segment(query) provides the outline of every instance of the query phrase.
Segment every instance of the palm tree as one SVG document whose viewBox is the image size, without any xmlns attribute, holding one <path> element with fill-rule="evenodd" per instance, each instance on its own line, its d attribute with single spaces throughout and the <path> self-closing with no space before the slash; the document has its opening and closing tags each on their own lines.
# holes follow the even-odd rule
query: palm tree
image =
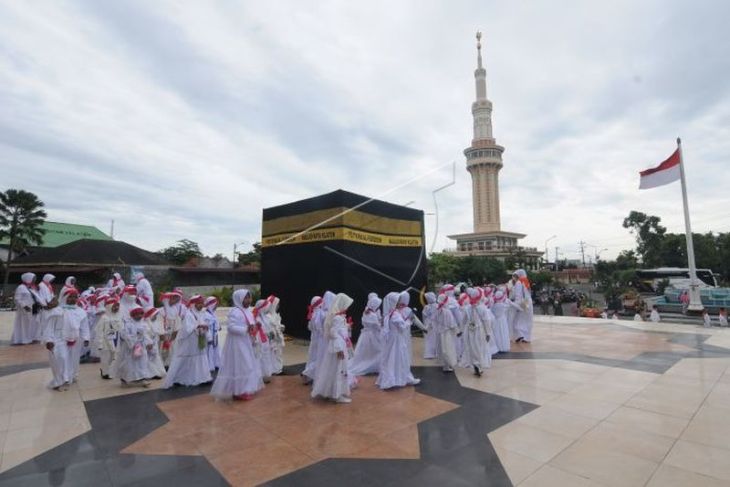
<svg viewBox="0 0 730 487">
<path fill-rule="evenodd" d="M 9 276 L 9 265 L 12 258 L 13 251 L 21 251 L 31 244 L 37 245 L 41 243 L 45 232 L 41 227 L 47 215 L 43 209 L 44 203 L 34 194 L 23 190 L 9 189 L 4 193 L 0 192 L 0 240 L 8 240 L 8 256 L 6 260 L 3 285 L 3 290 L 6 296 Z"/>
</svg>

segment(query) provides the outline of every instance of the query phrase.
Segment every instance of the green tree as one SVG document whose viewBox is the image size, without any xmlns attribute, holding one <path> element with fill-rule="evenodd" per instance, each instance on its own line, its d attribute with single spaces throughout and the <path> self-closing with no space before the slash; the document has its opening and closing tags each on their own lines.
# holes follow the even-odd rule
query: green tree
<svg viewBox="0 0 730 487">
<path fill-rule="evenodd" d="M 552 272 L 546 271 L 537 271 L 529 274 L 529 279 L 533 286 L 533 291 L 539 291 L 545 288 L 550 286 L 554 281 L 554 277 Z"/>
<path fill-rule="evenodd" d="M 202 251 L 197 243 L 187 239 L 177 240 L 177 244 L 163 249 L 159 252 L 166 260 L 177 265 L 182 265 L 189 261 L 191 258 L 198 257 L 203 257 Z"/>
<path fill-rule="evenodd" d="M 261 242 L 255 242 L 252 246 L 252 250 L 248 252 L 238 254 L 238 263 L 241 265 L 248 265 L 261 264 Z"/>
<path fill-rule="evenodd" d="M 661 265 L 661 247 L 663 238 L 666 233 L 666 228 L 660 224 L 661 220 L 659 217 L 651 216 L 641 212 L 631 211 L 628 217 L 625 218 L 622 225 L 635 235 L 637 243 L 637 252 L 644 266 L 649 267 L 656 267 Z"/>
<path fill-rule="evenodd" d="M 431 286 L 448 282 L 455 282 L 460 279 L 458 278 L 459 268 L 459 257 L 444 253 L 433 253 L 429 256 L 427 265 L 428 271 L 428 281 Z"/>
<path fill-rule="evenodd" d="M 9 189 L 3 193 L 0 193 L 0 240 L 8 240 L 8 256 L 4 264 L 5 270 L 3 284 L 3 291 L 7 296 L 7 291 L 9 275 L 9 265 L 14 252 L 19 252 L 31 245 L 37 245 L 41 243 L 45 232 L 41 227 L 47 215 L 43 208 L 45 204 L 34 194 L 23 190 Z"/>
<path fill-rule="evenodd" d="M 454 281 L 466 281 L 470 282 L 474 285 L 480 285 L 492 282 L 501 282 L 505 280 L 507 276 L 505 265 L 502 261 L 490 257 L 482 256 L 466 256 L 458 258 L 458 273 Z"/>
</svg>

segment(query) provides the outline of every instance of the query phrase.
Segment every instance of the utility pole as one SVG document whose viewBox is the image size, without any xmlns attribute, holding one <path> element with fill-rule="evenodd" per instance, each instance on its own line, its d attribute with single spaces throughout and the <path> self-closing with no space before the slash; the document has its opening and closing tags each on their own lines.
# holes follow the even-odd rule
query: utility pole
<svg viewBox="0 0 730 487">
<path fill-rule="evenodd" d="M 581 240 L 579 243 L 581 255 L 582 255 L 582 263 L 584 269 L 586 267 L 585 256 L 585 248 L 586 242 L 585 242 Z"/>
<path fill-rule="evenodd" d="M 555 248 L 555 271 L 557 272 L 559 269 L 558 262 L 558 258 L 559 248 L 557 245 Z"/>
</svg>

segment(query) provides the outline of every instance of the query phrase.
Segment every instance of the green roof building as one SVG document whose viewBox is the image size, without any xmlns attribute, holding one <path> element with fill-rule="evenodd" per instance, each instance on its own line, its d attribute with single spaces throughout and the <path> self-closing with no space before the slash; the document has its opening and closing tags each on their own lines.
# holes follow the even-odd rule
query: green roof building
<svg viewBox="0 0 730 487">
<path fill-rule="evenodd" d="M 46 231 L 43 240 L 39 247 L 48 248 L 53 248 L 82 239 L 101 240 L 109 241 L 114 239 L 93 226 L 45 221 L 41 228 Z M 6 239 L 0 240 L 0 245 L 7 246 L 10 242 Z"/>
</svg>

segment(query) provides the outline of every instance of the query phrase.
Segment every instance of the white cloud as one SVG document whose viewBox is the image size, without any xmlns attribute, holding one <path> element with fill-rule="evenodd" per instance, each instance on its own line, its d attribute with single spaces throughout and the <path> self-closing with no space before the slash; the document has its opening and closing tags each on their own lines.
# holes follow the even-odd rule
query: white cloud
<svg viewBox="0 0 730 487">
<path fill-rule="evenodd" d="M 449 161 L 457 161 L 457 184 L 439 194 L 440 225 L 437 248 L 452 245 L 444 236 L 471 229 L 470 183 L 461 152 L 471 140 L 470 104 L 473 100 L 474 30 L 483 29 L 489 94 L 494 104 L 494 132 L 506 149 L 501 179 L 503 228 L 528 233 L 527 245 L 542 247 L 545 238 L 558 233 L 553 243 L 574 257 L 581 239 L 609 249 L 604 257 L 632 245 L 620 222 L 632 208 L 659 215 L 672 231 L 682 231 L 678 186 L 638 193 L 636 173 L 670 154 L 677 134 L 684 140 L 695 230 L 729 230 L 726 219 L 727 158 L 730 153 L 729 41 L 724 23 L 730 8 L 722 2 L 629 2 L 556 4 L 552 2 L 321 2 L 305 6 L 298 2 L 224 2 L 217 4 L 166 2 L 5 3 L 0 8 L 0 147 L 4 186 L 34 190 L 47 204 L 51 219 L 94 224 L 105 230 L 114 217 L 118 238 L 154 250 L 186 237 L 199 242 L 206 253 L 228 253 L 233 241 L 259 239 L 261 209 L 340 188 L 370 195 Z M 450 167 L 384 197 L 432 211 L 431 190 L 451 180 Z"/>
</svg>

